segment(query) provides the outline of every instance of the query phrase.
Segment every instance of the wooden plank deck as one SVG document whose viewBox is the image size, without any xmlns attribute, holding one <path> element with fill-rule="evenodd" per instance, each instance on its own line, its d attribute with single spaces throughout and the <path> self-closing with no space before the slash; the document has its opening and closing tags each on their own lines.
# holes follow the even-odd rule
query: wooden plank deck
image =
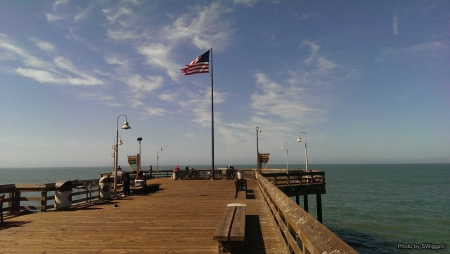
<svg viewBox="0 0 450 254">
<path fill-rule="evenodd" d="M 161 183 L 159 191 L 144 195 L 136 195 L 116 200 L 119 207 L 115 207 L 113 201 L 98 203 L 72 208 L 68 211 L 52 211 L 32 213 L 6 219 L 0 226 L 0 253 L 217 253 L 217 241 L 213 240 L 213 235 L 228 203 L 247 203 L 246 236 L 242 253 L 284 253 L 281 236 L 263 200 L 255 180 L 248 180 L 248 191 L 247 199 L 244 198 L 246 192 L 239 192 L 238 198 L 234 200 L 235 190 L 234 180 L 175 180 L 158 178 L 149 180 L 149 183 Z"/>
</svg>

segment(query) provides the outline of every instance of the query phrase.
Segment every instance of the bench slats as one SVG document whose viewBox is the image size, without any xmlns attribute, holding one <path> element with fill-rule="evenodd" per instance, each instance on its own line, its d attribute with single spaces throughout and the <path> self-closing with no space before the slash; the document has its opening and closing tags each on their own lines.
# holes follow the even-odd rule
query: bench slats
<svg viewBox="0 0 450 254">
<path fill-rule="evenodd" d="M 213 240 L 222 241 L 228 241 L 230 230 L 233 220 L 236 209 L 236 207 L 235 206 L 231 206 L 226 208 L 226 210 L 220 221 L 219 227 L 216 230 L 213 237 Z"/>
<path fill-rule="evenodd" d="M 229 237 L 229 241 L 244 241 L 245 237 L 245 222 L 246 210 L 245 212 L 246 207 L 244 206 L 235 206 L 236 209 L 233 223 Z"/>
</svg>

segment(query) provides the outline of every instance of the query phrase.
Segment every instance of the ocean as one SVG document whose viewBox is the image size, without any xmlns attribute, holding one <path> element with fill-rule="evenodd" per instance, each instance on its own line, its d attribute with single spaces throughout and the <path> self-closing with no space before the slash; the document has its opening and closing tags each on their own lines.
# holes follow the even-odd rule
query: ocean
<svg viewBox="0 0 450 254">
<path fill-rule="evenodd" d="M 323 224 L 360 253 L 450 253 L 450 176 L 450 164 L 372 164 L 368 165 L 358 164 L 352 165 L 341 164 L 337 165 L 309 165 L 309 169 L 324 170 L 326 174 L 326 194 L 322 196 Z M 52 183 L 59 180 L 92 179 L 98 178 L 100 173 L 111 172 L 111 166 L 87 168 L 28 168 L 0 169 L 0 184 L 23 183 Z M 316 217 L 315 196 L 309 196 L 309 213 Z M 236 169 L 256 168 L 254 165 L 234 165 Z M 290 165 L 289 169 L 304 168 L 304 165 Z M 160 166 L 160 170 L 171 170 L 174 166 Z M 272 165 L 267 168 L 285 168 L 286 165 Z M 207 164 L 192 167 L 199 169 L 208 168 Z M 300 196 L 300 206 L 303 206 L 303 198 Z M 228 165 L 216 165 L 216 167 L 225 167 Z"/>
</svg>

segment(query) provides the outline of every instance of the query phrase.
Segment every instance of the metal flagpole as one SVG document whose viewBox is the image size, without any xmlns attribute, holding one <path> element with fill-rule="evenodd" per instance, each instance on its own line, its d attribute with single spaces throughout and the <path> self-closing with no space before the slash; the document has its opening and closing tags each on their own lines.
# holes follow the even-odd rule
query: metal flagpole
<svg viewBox="0 0 450 254">
<path fill-rule="evenodd" d="M 213 48 L 211 46 L 210 53 L 210 67 L 211 85 L 211 98 L 212 118 L 212 179 L 215 179 L 214 168 L 214 113 L 213 94 L 213 55 L 212 50 Z"/>
</svg>

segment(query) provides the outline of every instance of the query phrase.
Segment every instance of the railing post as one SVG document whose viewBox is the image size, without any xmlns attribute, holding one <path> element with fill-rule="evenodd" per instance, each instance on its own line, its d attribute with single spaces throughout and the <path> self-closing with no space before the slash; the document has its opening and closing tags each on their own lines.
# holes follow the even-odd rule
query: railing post
<svg viewBox="0 0 450 254">
<path fill-rule="evenodd" d="M 20 211 L 20 205 L 21 193 L 20 191 L 16 189 L 14 193 L 15 198 L 14 199 L 14 205 L 13 210 L 16 211 Z"/>
<path fill-rule="evenodd" d="M 41 190 L 41 211 L 46 211 L 47 201 L 47 190 L 46 188 Z"/>
<path fill-rule="evenodd" d="M 89 202 L 88 201 L 88 192 L 86 186 L 84 189 L 83 187 L 84 197 L 85 203 Z"/>
<path fill-rule="evenodd" d="M 9 192 L 8 195 L 8 199 L 9 197 L 10 201 L 8 201 L 8 207 L 12 208 L 11 209 L 13 208 L 15 203 L 15 199 L 14 194 L 16 192 Z"/>
</svg>

